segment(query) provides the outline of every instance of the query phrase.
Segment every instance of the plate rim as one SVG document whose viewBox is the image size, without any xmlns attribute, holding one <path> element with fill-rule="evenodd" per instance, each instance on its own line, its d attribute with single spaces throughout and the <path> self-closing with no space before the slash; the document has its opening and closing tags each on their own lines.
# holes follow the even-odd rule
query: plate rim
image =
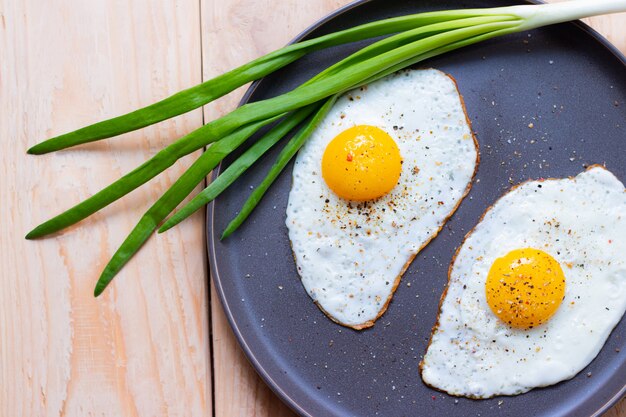
<svg viewBox="0 0 626 417">
<path fill-rule="evenodd" d="M 216 249 L 215 245 L 220 239 L 216 237 L 214 224 L 215 200 L 208 204 L 205 213 L 205 222 L 204 229 L 209 270 L 210 274 L 208 280 L 212 279 L 224 313 L 240 347 L 243 351 L 247 360 L 264 382 L 280 400 L 300 416 L 313 417 L 311 413 L 305 409 L 276 383 L 272 377 L 259 361 L 242 334 L 229 306 L 228 301 L 225 296 L 219 272 L 216 266 Z M 287 46 L 300 41 L 315 30 L 341 15 L 365 4 L 380 0 L 355 0 L 330 12 L 310 25 L 289 41 Z M 626 55 L 601 34 L 590 26 L 580 20 L 561 23 L 575 25 L 610 52 L 626 67 Z M 626 383 L 615 395 L 602 404 L 590 417 L 601 416 L 626 395 Z M 263 78 L 253 82 L 248 88 L 237 105 L 239 107 L 247 103 L 258 87 Z M 211 182 L 216 179 L 222 168 L 222 161 L 210 174 Z M 515 0 L 522 4 L 546 4 L 541 0 Z"/>
</svg>

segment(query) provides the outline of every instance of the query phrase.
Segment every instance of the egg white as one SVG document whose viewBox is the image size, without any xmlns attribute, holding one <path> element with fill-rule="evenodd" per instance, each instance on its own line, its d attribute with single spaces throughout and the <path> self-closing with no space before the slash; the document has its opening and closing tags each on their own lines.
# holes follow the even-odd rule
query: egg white
<svg viewBox="0 0 626 417">
<path fill-rule="evenodd" d="M 519 394 L 536 387 L 547 386 L 573 377 L 593 360 L 626 310 L 626 197 L 623 184 L 605 168 L 595 166 L 573 178 L 527 182 L 513 189 L 498 200 L 487 212 L 459 249 L 451 267 L 448 286 L 442 302 L 440 314 L 426 354 L 421 365 L 423 379 L 426 384 L 455 395 L 477 398 Z M 508 326 L 494 315 L 486 301 L 485 282 L 492 263 L 512 250 L 527 247 L 541 249 L 558 261 L 565 275 L 565 298 L 556 313 L 544 324 L 528 330 L 516 329 Z"/>
<path fill-rule="evenodd" d="M 470 128 L 461 97 L 453 79 L 439 70 L 429 69 L 403 71 L 348 93 L 341 97 L 298 154 L 293 171 L 293 184 L 289 196 L 286 221 L 298 271 L 306 291 L 322 310 L 336 322 L 357 329 L 368 327 L 385 311 L 402 274 L 413 258 L 437 233 L 468 191 L 478 162 L 478 149 Z M 341 199 L 328 188 L 321 174 L 321 160 L 327 144 L 343 130 L 362 124 L 376 126 L 388 133 L 397 142 L 403 161 L 399 182 L 390 193 L 374 201 L 358 203 Z"/>
</svg>

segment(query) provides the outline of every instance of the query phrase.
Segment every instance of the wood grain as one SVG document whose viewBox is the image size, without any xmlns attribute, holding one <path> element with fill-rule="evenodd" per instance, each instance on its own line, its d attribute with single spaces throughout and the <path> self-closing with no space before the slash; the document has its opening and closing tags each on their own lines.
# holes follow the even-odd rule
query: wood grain
<svg viewBox="0 0 626 417">
<path fill-rule="evenodd" d="M 0 243 L 0 416 L 199 416 L 211 414 L 211 400 L 206 275 L 202 214 L 172 233 L 150 240 L 100 299 L 91 295 L 100 270 L 146 209 L 191 161 L 186 160 L 158 179 L 70 230 L 40 241 L 25 241 L 23 235 L 38 223 L 90 195 L 147 159 L 164 145 L 203 123 L 200 111 L 119 138 L 45 156 L 26 156 L 25 150 L 40 140 L 152 102 L 201 81 L 200 19 L 198 2 L 161 0 L 20 1 L 0 0 L 0 217 L 2 224 Z"/>
</svg>

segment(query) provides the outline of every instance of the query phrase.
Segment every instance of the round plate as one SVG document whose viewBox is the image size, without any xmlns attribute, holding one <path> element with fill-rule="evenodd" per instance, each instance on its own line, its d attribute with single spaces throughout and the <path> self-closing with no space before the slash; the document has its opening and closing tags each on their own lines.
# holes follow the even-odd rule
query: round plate
<svg viewBox="0 0 626 417">
<path fill-rule="evenodd" d="M 330 321 L 312 302 L 298 279 L 284 220 L 293 165 L 288 166 L 244 225 L 229 238 L 221 242 L 218 237 L 246 199 L 252 187 L 259 183 L 280 151 L 274 148 L 208 208 L 208 242 L 212 277 L 231 326 L 250 362 L 277 395 L 301 415 L 328 416 L 368 415 L 393 416 L 440 415 L 453 416 L 532 415 L 537 416 L 594 415 L 604 411 L 624 394 L 626 383 L 626 320 L 619 323 L 594 361 L 571 380 L 514 397 L 499 397 L 488 400 L 457 399 L 424 386 L 417 370 L 437 315 L 439 299 L 447 282 L 447 268 L 455 250 L 486 208 L 514 184 L 531 178 L 576 176 L 588 164 L 601 163 L 626 182 L 626 67 L 624 57 L 593 31 L 581 23 L 568 23 L 499 38 L 437 57 L 418 66 L 438 68 L 456 77 L 481 149 L 481 162 L 472 190 L 437 238 L 418 255 L 406 273 L 388 309 L 373 328 L 359 332 L 344 328 Z M 514 2 L 491 0 L 431 0 L 408 2 L 404 0 L 379 0 L 354 3 L 322 20 L 298 38 L 313 37 L 377 19 L 429 10 L 510 5 Z M 268 98 L 292 89 L 322 69 L 367 43 L 363 42 L 316 52 L 254 85 L 244 100 L 253 101 Z"/>
</svg>

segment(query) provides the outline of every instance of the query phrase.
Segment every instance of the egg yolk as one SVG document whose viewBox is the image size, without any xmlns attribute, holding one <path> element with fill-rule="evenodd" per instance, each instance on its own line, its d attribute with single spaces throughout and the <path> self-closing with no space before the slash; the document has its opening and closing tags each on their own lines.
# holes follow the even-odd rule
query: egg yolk
<svg viewBox="0 0 626 417">
<path fill-rule="evenodd" d="M 499 318 L 512 327 L 524 329 L 529 329 L 544 323 L 555 313 L 564 298 L 565 288 L 565 278 L 559 263 L 549 254 L 541 250 L 531 248 L 515 249 L 502 257 L 495 260 L 489 271 L 486 283 L 486 293 L 487 301 L 491 309 Z"/>
<path fill-rule="evenodd" d="M 366 125 L 357 125 L 342 132 L 338 135 L 327 145 L 322 160 L 322 175 L 329 188 L 339 196 L 345 199 L 351 200 L 364 201 L 378 198 L 388 193 L 397 183 L 400 176 L 402 159 L 397 145 L 393 139 L 384 131 L 377 127 Z"/>
</svg>

